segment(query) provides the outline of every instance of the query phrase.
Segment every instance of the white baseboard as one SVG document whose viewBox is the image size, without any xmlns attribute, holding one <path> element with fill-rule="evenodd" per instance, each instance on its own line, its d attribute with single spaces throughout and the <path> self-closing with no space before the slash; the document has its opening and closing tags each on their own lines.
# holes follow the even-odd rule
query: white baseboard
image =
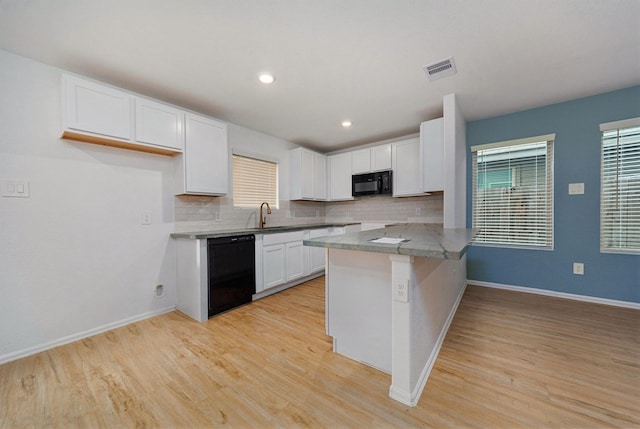
<svg viewBox="0 0 640 429">
<path fill-rule="evenodd" d="M 252 301 L 264 298 L 268 296 L 298 285 L 304 283 L 308 281 L 325 275 L 325 271 L 321 271 L 314 273 L 300 277 L 291 281 L 278 286 L 267 289 L 252 295 Z"/>
<path fill-rule="evenodd" d="M 56 340 L 2 355 L 0 355 L 0 364 L 2 364 L 38 353 L 59 346 L 83 339 L 95 335 L 152 317 L 167 313 L 175 310 L 177 306 L 171 306 L 162 309 L 144 313 L 107 324 L 88 330 L 76 333 Z"/>
<path fill-rule="evenodd" d="M 418 402 L 426 385 L 429 376 L 437 359 L 437 357 L 442 346 L 449 328 L 453 320 L 463 296 L 467 285 L 465 284 L 461 289 L 451 310 L 440 332 L 436 342 L 426 363 L 422 370 L 415 388 L 411 393 L 409 399 L 401 392 L 393 391 L 393 384 L 390 388 L 389 396 L 393 399 L 414 407 Z"/>
<path fill-rule="evenodd" d="M 561 298 L 613 306 L 640 310 L 640 303 L 625 301 L 615 300 L 597 297 L 560 292 L 528 287 L 517 286 L 467 279 L 467 284 L 470 285 L 515 291 L 519 292 L 535 294 Z"/>
</svg>

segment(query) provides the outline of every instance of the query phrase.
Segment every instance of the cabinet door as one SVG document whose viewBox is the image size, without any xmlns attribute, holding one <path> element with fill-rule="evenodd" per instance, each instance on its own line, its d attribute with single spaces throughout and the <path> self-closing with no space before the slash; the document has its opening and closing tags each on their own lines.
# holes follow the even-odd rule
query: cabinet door
<svg viewBox="0 0 640 429">
<path fill-rule="evenodd" d="M 422 194 L 422 173 L 420 159 L 420 141 L 418 137 L 404 141 L 398 142 L 392 144 L 393 156 L 393 169 L 394 173 L 393 182 L 393 196 L 409 196 Z"/>
<path fill-rule="evenodd" d="M 443 123 L 443 117 L 422 123 L 420 129 L 421 151 L 421 157 L 423 164 L 423 192 L 429 192 L 442 191 L 444 188 L 444 149 Z"/>
<path fill-rule="evenodd" d="M 314 170 L 315 162 L 314 153 L 310 151 L 304 150 L 302 152 L 302 167 L 301 171 L 302 189 L 302 198 L 310 199 L 314 199 Z"/>
<path fill-rule="evenodd" d="M 371 171 L 377 171 L 388 170 L 392 168 L 392 152 L 390 143 L 385 145 L 382 145 L 371 148 Z"/>
<path fill-rule="evenodd" d="M 184 155 L 185 193 L 190 194 L 213 195 L 223 195 L 228 193 L 228 163 L 227 128 L 225 124 L 203 117 L 191 114 L 186 114 L 186 137 Z"/>
<path fill-rule="evenodd" d="M 285 244 L 275 244 L 273 245 L 263 246 L 263 271 L 264 287 L 265 289 L 285 283 L 286 279 L 285 266 L 286 257 L 285 248 Z"/>
<path fill-rule="evenodd" d="M 135 100 L 136 116 L 135 139 L 137 142 L 170 148 L 182 151 L 184 144 L 184 132 L 183 128 L 184 118 L 184 112 L 166 105 L 142 98 L 136 97 Z"/>
<path fill-rule="evenodd" d="M 125 140 L 132 140 L 132 96 L 122 91 L 104 85 L 63 74 L 63 81 L 66 97 L 65 102 L 66 106 L 63 127 L 93 134 Z"/>
<path fill-rule="evenodd" d="M 313 273 L 324 270 L 326 262 L 325 260 L 326 254 L 326 249 L 322 247 L 307 246 L 309 253 L 309 272 Z M 309 238 L 325 237 L 330 235 L 328 228 L 321 228 L 319 229 L 313 229 L 309 231 Z"/>
<path fill-rule="evenodd" d="M 367 149 L 362 149 L 351 152 L 352 156 L 352 174 L 366 173 L 371 171 L 371 151 L 368 147 Z"/>
<path fill-rule="evenodd" d="M 303 276 L 304 264 L 304 249 L 302 241 L 298 241 L 294 242 L 286 243 L 286 280 L 288 281 Z"/>
<path fill-rule="evenodd" d="M 341 200 L 352 199 L 352 193 L 351 152 L 335 155 L 333 155 L 328 157 L 329 178 L 329 189 L 328 200 Z"/>
<path fill-rule="evenodd" d="M 318 200 L 327 200 L 327 179 L 326 175 L 327 169 L 327 163 L 326 156 L 315 152 L 314 157 L 314 198 Z"/>
</svg>

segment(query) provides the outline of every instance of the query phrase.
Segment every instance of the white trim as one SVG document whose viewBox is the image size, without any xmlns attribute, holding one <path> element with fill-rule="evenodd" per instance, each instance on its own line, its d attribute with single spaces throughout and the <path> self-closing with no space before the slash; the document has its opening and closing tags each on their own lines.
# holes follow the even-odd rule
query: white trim
<svg viewBox="0 0 640 429">
<path fill-rule="evenodd" d="M 471 280 L 467 279 L 467 284 L 470 285 L 508 290 L 526 293 L 555 297 L 585 302 L 607 305 L 618 307 L 634 309 L 640 310 L 640 303 L 625 301 L 608 299 L 604 298 L 553 291 L 542 289 L 527 287 L 508 285 L 483 281 Z"/>
<path fill-rule="evenodd" d="M 631 118 L 624 120 L 617 121 L 600 124 L 600 130 L 601 132 L 613 130 L 622 128 L 626 128 L 640 126 L 640 117 L 635 118 Z"/>
<path fill-rule="evenodd" d="M 448 316 L 441 330 L 434 347 L 422 370 L 415 388 L 411 393 L 409 398 L 402 392 L 394 391 L 393 385 L 390 386 L 389 395 L 393 399 L 413 407 L 416 406 L 421 396 L 430 374 L 435 364 L 449 328 L 453 320 L 464 294 L 466 290 L 467 284 L 465 284 L 457 297 L 455 303 Z"/>
<path fill-rule="evenodd" d="M 476 152 L 480 150 L 492 149 L 497 148 L 510 146 L 517 145 L 521 145 L 540 142 L 540 143 L 544 142 L 555 141 L 556 133 L 531 137 L 499 142 L 471 146 L 471 152 Z"/>
<path fill-rule="evenodd" d="M 177 310 L 175 305 L 158 310 L 144 313 L 107 324 L 98 327 L 60 338 L 59 339 L 6 354 L 0 356 L 0 364 L 2 364 L 42 352 L 53 348 L 59 346 L 67 344 L 108 331 L 139 321 Z"/>
<path fill-rule="evenodd" d="M 288 282 L 283 284 L 265 289 L 259 292 L 252 295 L 252 301 L 264 298 L 268 296 L 282 291 L 301 284 L 319 277 L 325 275 L 327 269 L 325 266 L 325 270 L 318 271 L 310 274 L 299 277 Z"/>
<path fill-rule="evenodd" d="M 233 147 L 232 148 L 232 156 L 235 155 L 247 158 L 255 159 L 255 160 L 268 162 L 279 165 L 281 161 L 277 158 L 273 158 L 268 155 L 261 154 Z"/>
</svg>

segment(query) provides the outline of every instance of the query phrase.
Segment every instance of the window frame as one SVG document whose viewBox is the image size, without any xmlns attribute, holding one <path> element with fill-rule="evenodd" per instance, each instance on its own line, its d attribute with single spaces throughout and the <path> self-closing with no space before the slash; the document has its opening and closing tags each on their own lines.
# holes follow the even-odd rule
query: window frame
<svg viewBox="0 0 640 429">
<path fill-rule="evenodd" d="M 486 225 L 486 215 L 482 216 L 477 211 L 481 205 L 479 198 L 478 161 L 478 154 L 488 150 L 515 148 L 519 146 L 532 145 L 536 143 L 544 143 L 545 157 L 545 178 L 543 195 L 545 204 L 543 205 L 544 215 L 528 218 L 527 221 L 540 219 L 544 220 L 544 244 L 527 243 L 515 238 L 503 240 L 489 239 L 485 240 L 481 231 L 474 240 L 474 246 L 509 248 L 531 250 L 545 250 L 550 251 L 554 250 L 555 239 L 554 210 L 554 156 L 555 134 L 548 134 L 539 136 L 480 145 L 472 146 L 472 222 L 473 228 L 483 229 L 477 223 L 482 220 Z M 512 186 L 504 188 L 511 192 L 516 188 L 525 185 L 520 182 L 521 178 L 515 173 L 515 167 L 510 173 Z M 509 235 L 518 229 L 507 227 L 503 229 L 494 230 Z M 507 206 L 507 217 L 511 218 L 516 210 L 515 206 L 511 207 Z M 511 160 L 525 159 L 525 157 L 507 158 L 508 162 L 504 168 L 511 168 Z M 537 161 L 529 165 L 537 167 Z M 489 188 L 493 190 L 502 188 Z"/>
<path fill-rule="evenodd" d="M 634 129 L 640 127 L 640 117 L 600 124 L 600 202 L 599 239 L 600 253 L 640 255 L 640 243 L 637 247 L 622 247 L 620 241 L 617 242 L 618 246 L 605 246 L 605 239 L 607 232 L 605 228 L 610 226 L 609 222 L 605 222 L 606 210 L 610 206 L 606 198 L 615 198 L 617 204 L 619 198 L 621 193 L 621 177 L 635 177 L 640 174 L 640 165 L 632 163 L 633 173 L 628 175 L 620 175 L 620 164 L 625 161 L 627 162 L 632 161 L 636 163 L 640 161 L 640 148 L 636 149 L 632 152 L 621 162 L 620 154 L 625 152 L 621 152 L 620 147 L 621 131 Z M 606 134 L 614 131 L 616 132 L 616 143 L 617 147 L 615 165 L 615 174 L 613 178 L 615 182 L 613 194 L 605 194 L 606 190 L 613 188 L 605 183 L 605 177 L 609 172 L 608 167 L 605 167 L 605 161 L 612 161 L 608 156 L 605 160 L 605 146 Z M 636 220 L 635 222 L 629 221 L 625 226 L 625 230 L 629 229 L 635 232 L 640 225 L 640 221 Z M 628 143 L 631 145 L 640 145 L 640 132 L 638 132 L 638 138 Z M 631 198 L 632 203 L 640 203 L 640 198 Z M 640 215 L 635 213 L 630 217 L 633 219 Z M 640 237 L 633 236 L 631 240 L 636 240 Z M 614 234 L 613 227 L 609 233 Z M 640 236 L 640 231 L 634 235 Z M 618 211 L 617 215 L 622 216 Z"/>
</svg>

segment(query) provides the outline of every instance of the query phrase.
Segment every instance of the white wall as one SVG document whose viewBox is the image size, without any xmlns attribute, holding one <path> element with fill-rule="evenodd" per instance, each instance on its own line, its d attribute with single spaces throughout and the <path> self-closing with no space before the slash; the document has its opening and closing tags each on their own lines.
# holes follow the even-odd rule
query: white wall
<svg viewBox="0 0 640 429">
<path fill-rule="evenodd" d="M 59 70 L 0 50 L 0 179 L 24 179 L 30 182 L 30 198 L 0 198 L 0 363 L 115 326 L 172 309 L 175 305 L 175 250 L 169 235 L 173 230 L 174 213 L 173 196 L 173 161 L 168 157 L 68 141 L 59 139 Z M 141 225 L 142 210 L 151 210 L 153 222 L 149 227 Z M 155 284 L 165 284 L 165 297 L 154 298 Z"/>
</svg>

